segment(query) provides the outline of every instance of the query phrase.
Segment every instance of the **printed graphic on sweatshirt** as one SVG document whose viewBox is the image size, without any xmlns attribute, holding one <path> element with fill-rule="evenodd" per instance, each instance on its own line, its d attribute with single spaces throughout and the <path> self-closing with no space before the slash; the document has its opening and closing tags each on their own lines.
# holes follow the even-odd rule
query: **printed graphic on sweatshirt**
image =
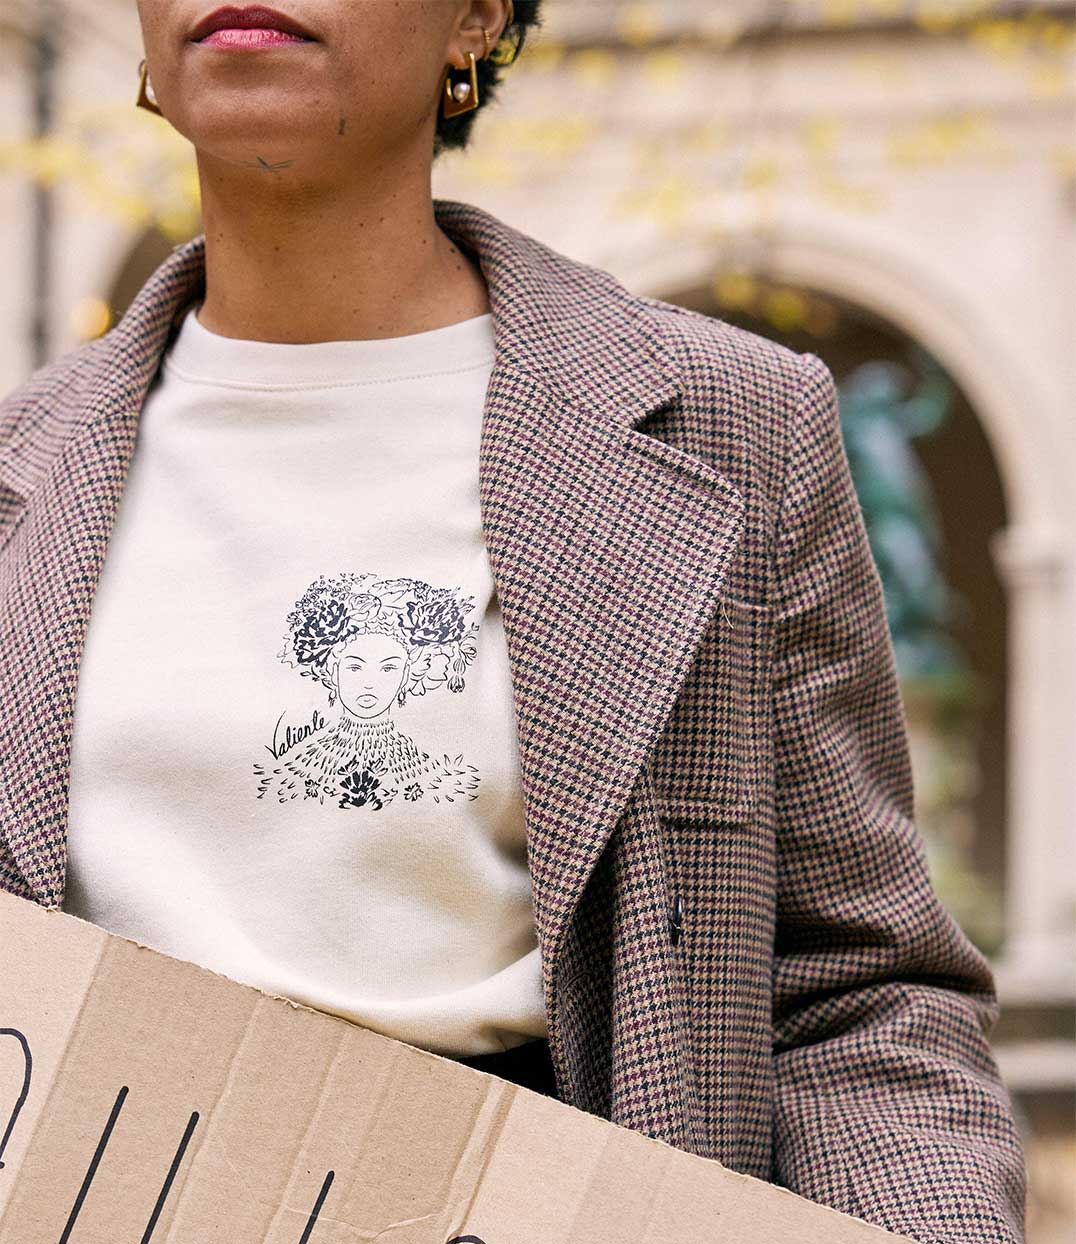
<svg viewBox="0 0 1076 1244">
<path fill-rule="evenodd" d="M 425 804 L 477 798 L 478 771 L 460 755 L 433 758 L 400 728 L 395 719 L 414 696 L 463 692 L 465 672 L 476 656 L 478 624 L 464 617 L 475 607 L 473 598 L 411 578 L 383 579 L 373 574 L 344 573 L 331 577 L 321 576 L 309 586 L 288 615 L 285 645 L 277 658 L 325 688 L 328 709 L 338 704 L 337 714 L 317 712 L 301 728 L 283 727 L 284 713 L 277 721 L 268 750 L 274 762 L 254 763 L 258 799 L 268 795 L 283 803 L 301 797 L 336 802 L 339 807 L 381 809 L 395 799 Z"/>
</svg>

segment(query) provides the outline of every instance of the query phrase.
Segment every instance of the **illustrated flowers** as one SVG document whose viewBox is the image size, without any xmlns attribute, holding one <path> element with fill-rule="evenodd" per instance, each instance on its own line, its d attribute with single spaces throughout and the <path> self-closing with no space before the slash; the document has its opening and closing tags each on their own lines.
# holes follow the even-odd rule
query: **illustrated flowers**
<svg viewBox="0 0 1076 1244">
<path fill-rule="evenodd" d="M 369 765 L 364 768 L 356 768 L 342 778 L 339 783 L 340 799 L 339 807 L 360 807 L 368 804 L 377 809 L 382 809 L 384 801 L 379 794 L 381 784 L 380 779 L 385 767 L 383 763 L 375 768 Z"/>
<path fill-rule="evenodd" d="M 417 599 L 408 603 L 401 626 L 409 632 L 412 642 L 418 645 L 454 644 L 462 639 L 465 627 L 461 605 L 448 589 L 439 589 L 428 594 L 425 599 Z"/>
<path fill-rule="evenodd" d="M 422 695 L 446 684 L 453 693 L 464 690 L 466 669 L 476 659 L 478 624 L 466 620 L 474 605 L 473 597 L 463 597 L 456 588 L 436 588 L 424 581 L 408 578 L 383 579 L 373 574 L 344 573 L 330 577 L 323 575 L 309 585 L 287 617 L 288 630 L 279 659 L 299 670 L 301 675 L 318 679 L 332 692 L 330 662 L 333 652 L 357 635 L 372 631 L 397 638 L 408 654 L 407 668 L 401 689 L 401 703 L 407 695 Z"/>
</svg>

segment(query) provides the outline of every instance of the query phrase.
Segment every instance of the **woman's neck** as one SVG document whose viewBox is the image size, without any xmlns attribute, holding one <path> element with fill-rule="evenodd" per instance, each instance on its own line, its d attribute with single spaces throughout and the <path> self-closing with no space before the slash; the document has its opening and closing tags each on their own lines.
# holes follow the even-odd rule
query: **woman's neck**
<svg viewBox="0 0 1076 1244">
<path fill-rule="evenodd" d="M 224 336 L 283 343 L 395 337 L 444 326 L 489 311 L 485 282 L 477 265 L 436 225 L 429 185 L 428 155 L 411 176 L 396 163 L 388 176 L 365 168 L 352 184 L 328 186 L 295 181 L 287 168 L 236 169 L 199 154 L 205 246 L 206 292 L 198 316 L 205 328 Z"/>
<path fill-rule="evenodd" d="M 376 717 L 372 718 L 359 717 L 344 709 L 339 720 L 338 727 L 341 732 L 351 737 L 386 735 L 395 731 L 395 726 L 389 711 L 384 712 Z"/>
</svg>

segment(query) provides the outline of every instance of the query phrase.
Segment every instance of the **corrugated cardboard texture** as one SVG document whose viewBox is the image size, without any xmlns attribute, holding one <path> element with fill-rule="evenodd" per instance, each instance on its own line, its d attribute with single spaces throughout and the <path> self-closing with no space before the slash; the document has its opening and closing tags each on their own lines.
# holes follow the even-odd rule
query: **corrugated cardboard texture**
<svg viewBox="0 0 1076 1244">
<path fill-rule="evenodd" d="M 72 917 L 0 894 L 0 1244 L 359 1244 L 607 1244 L 735 1242 L 747 1244 L 880 1244 L 899 1237 L 483 1072 L 269 995 L 112 935 Z"/>
</svg>

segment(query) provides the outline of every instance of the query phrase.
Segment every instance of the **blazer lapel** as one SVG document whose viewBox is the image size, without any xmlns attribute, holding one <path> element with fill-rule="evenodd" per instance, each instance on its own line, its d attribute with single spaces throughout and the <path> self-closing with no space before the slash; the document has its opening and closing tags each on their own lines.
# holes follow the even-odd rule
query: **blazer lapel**
<svg viewBox="0 0 1076 1244">
<path fill-rule="evenodd" d="M 647 415 L 678 400 L 680 388 L 653 321 L 608 273 L 568 259 L 471 204 L 435 199 L 437 223 L 480 263 L 489 292 L 498 349 L 486 396 L 479 465 L 480 503 L 488 553 L 504 620 L 515 699 L 535 910 L 549 997 L 567 924 L 669 714 L 712 611 L 743 526 L 743 498 L 715 468 L 642 430 Z M 101 348 L 98 377 L 72 411 L 52 395 L 0 457 L 0 484 L 21 497 L 25 512 L 0 550 L 0 823 L 12 855 L 41 902 L 62 902 L 66 857 L 67 790 L 77 674 L 94 593 L 135 443 L 141 405 L 175 322 L 204 288 L 204 238 L 177 248 L 153 275 Z"/>
<path fill-rule="evenodd" d="M 480 495 L 488 553 L 504 620 L 516 708 L 533 894 L 549 1003 L 555 1000 L 554 981 L 567 927 L 591 872 L 631 797 L 641 770 L 662 731 L 712 613 L 745 520 L 743 496 L 714 467 L 642 430 L 649 415 L 678 401 L 682 389 L 653 320 L 609 273 L 564 257 L 469 205 L 441 202 L 438 223 L 474 252 L 486 279 L 495 325 L 497 357 L 487 394 L 480 454 Z"/>
<path fill-rule="evenodd" d="M 62 903 L 66 866 L 67 799 L 74 702 L 84 638 L 109 536 L 135 444 L 141 407 L 177 312 L 199 291 L 203 271 L 198 250 L 188 243 L 155 271 L 112 333 L 89 348 L 99 353 L 72 376 L 72 385 L 86 383 L 82 396 L 31 379 L 25 394 L 15 391 L 22 407 L 14 435 L 0 453 L 0 486 L 20 501 L 22 512 L 0 550 L 0 828 L 8 849 L 38 901 L 48 906 Z"/>
</svg>

